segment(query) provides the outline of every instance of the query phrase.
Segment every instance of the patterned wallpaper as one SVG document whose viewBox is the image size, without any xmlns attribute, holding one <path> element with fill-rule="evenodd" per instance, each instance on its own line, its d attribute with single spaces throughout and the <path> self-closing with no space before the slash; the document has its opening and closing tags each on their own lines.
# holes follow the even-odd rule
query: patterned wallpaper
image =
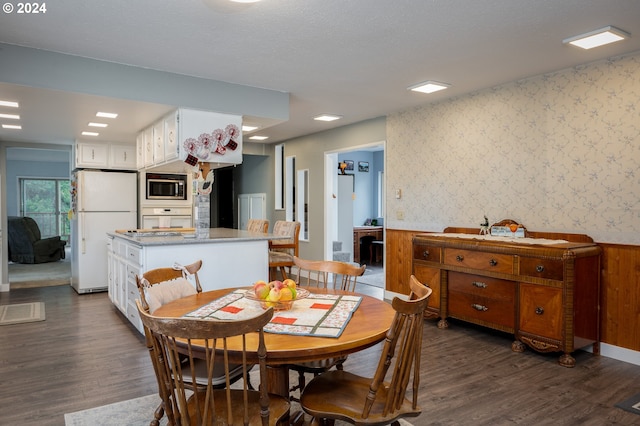
<svg viewBox="0 0 640 426">
<path fill-rule="evenodd" d="M 387 177 L 387 227 L 394 229 L 441 231 L 446 225 L 478 227 L 486 214 L 491 223 L 507 218 L 516 220 L 531 230 L 586 233 L 599 242 L 640 244 L 640 54 L 607 60 L 530 78 L 445 101 L 393 114 L 387 117 L 386 173 Z M 401 199 L 394 197 L 397 189 L 402 189 Z"/>
</svg>

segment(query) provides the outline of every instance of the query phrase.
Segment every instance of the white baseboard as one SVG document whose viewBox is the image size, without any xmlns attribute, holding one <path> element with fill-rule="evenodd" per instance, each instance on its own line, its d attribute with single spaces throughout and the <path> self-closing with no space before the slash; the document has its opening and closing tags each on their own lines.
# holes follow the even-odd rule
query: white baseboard
<svg viewBox="0 0 640 426">
<path fill-rule="evenodd" d="M 4 284 L 0 284 L 0 292 L 9 292 L 10 290 L 10 284 L 8 283 L 2 283 Z"/>
<path fill-rule="evenodd" d="M 619 347 L 601 342 L 600 347 L 600 355 L 605 356 L 610 358 L 640 366 L 640 352 L 625 348 Z M 582 349 L 588 352 L 592 352 L 591 346 Z"/>
</svg>

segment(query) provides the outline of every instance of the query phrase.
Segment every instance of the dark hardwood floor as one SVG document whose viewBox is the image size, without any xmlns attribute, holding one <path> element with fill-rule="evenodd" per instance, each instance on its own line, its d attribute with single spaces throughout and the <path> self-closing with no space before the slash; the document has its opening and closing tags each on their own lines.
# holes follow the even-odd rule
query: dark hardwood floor
<svg viewBox="0 0 640 426">
<path fill-rule="evenodd" d="M 576 352 L 577 366 L 572 369 L 557 366 L 557 354 L 513 353 L 510 348 L 511 336 L 453 321 L 449 330 L 439 330 L 433 321 L 427 321 L 425 328 L 419 401 L 423 411 L 420 417 L 411 420 L 414 425 L 640 425 L 640 416 L 615 408 L 614 404 L 640 391 L 640 367 L 580 351 Z M 105 293 L 78 295 L 68 286 L 22 289 L 0 294 L 0 304 L 45 301 L 46 321 L 0 327 L 0 425 L 64 425 L 64 413 L 71 412 L 147 395 L 156 392 L 155 380 L 143 339 L 113 307 Z M 349 356 L 344 368 L 368 376 L 375 370 L 379 347 Z"/>
</svg>

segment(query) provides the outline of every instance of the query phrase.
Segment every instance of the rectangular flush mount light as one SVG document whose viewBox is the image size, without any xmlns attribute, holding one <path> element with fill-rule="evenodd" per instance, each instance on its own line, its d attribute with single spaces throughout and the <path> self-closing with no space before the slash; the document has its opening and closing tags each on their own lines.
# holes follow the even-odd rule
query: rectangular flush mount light
<svg viewBox="0 0 640 426">
<path fill-rule="evenodd" d="M 320 114 L 322 115 L 315 116 L 313 119 L 317 121 L 326 121 L 328 122 L 338 120 L 342 118 L 341 116 L 329 114 Z"/>
<path fill-rule="evenodd" d="M 97 112 L 96 115 L 97 117 L 108 118 L 117 118 L 118 114 L 117 113 L 101 112 Z"/>
<path fill-rule="evenodd" d="M 0 100 L 0 106 L 18 108 L 19 106 L 18 102 L 10 101 Z"/>
<path fill-rule="evenodd" d="M 432 81 L 427 81 L 409 87 L 408 90 L 416 91 L 429 94 L 432 93 L 449 88 L 450 86 L 449 84 Z"/>
<path fill-rule="evenodd" d="M 613 26 L 606 26 L 606 27 L 563 40 L 563 44 L 570 44 L 585 49 L 589 49 L 622 40 L 630 37 L 630 34 Z"/>
</svg>

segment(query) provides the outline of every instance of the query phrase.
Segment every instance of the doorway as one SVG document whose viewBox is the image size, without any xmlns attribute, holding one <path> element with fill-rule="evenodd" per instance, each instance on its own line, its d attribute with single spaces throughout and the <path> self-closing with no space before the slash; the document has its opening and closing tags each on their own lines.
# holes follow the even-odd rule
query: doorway
<svg viewBox="0 0 640 426">
<path fill-rule="evenodd" d="M 68 239 L 69 231 L 67 215 L 70 203 L 69 179 L 71 167 L 72 149 L 71 145 L 48 146 L 43 144 L 2 143 L 0 158 L 0 180 L 4 182 L 0 196 L 2 205 L 2 229 L 7 230 L 7 216 L 17 216 L 26 215 L 34 218 L 39 225 L 43 237 L 56 234 Z M 26 282 L 35 287 L 54 285 L 69 284 L 71 274 L 69 245 L 67 244 L 65 260 L 43 264 L 9 264 L 8 250 L 2 250 L 0 273 L 2 287 L 2 291 L 10 291 L 9 282 L 12 288 L 17 288 L 16 282 L 22 283 Z M 3 248 L 8 248 L 8 231 L 3 233 Z"/>
<path fill-rule="evenodd" d="M 339 204 L 337 200 L 338 182 L 339 177 L 338 158 L 344 158 L 348 155 L 349 159 L 353 158 L 356 163 L 356 170 L 346 172 L 355 174 L 354 192 L 353 196 L 356 200 L 364 198 L 359 186 L 363 176 L 369 176 L 375 182 L 375 194 L 369 194 L 371 204 L 364 214 L 373 217 L 383 218 L 384 210 L 384 202 L 380 203 L 379 198 L 384 197 L 386 184 L 384 180 L 384 174 L 376 171 L 384 171 L 386 159 L 384 155 L 385 141 L 373 143 L 325 153 L 325 228 L 324 255 L 326 260 L 334 258 L 333 247 L 333 241 L 340 241 L 339 232 L 340 223 Z M 378 160 L 381 164 L 377 165 L 370 161 L 367 165 L 367 172 L 359 177 L 357 167 L 358 162 L 356 156 L 358 152 L 371 153 L 382 159 Z M 362 225 L 365 219 L 355 219 L 350 227 Z M 354 206 L 356 216 L 358 210 L 362 216 L 362 207 Z M 352 254 L 353 246 L 349 250 Z"/>
<path fill-rule="evenodd" d="M 234 167 L 227 167 L 214 170 L 215 182 L 211 200 L 211 227 L 215 227 L 234 228 L 234 213 L 235 193 L 233 173 Z"/>
</svg>

